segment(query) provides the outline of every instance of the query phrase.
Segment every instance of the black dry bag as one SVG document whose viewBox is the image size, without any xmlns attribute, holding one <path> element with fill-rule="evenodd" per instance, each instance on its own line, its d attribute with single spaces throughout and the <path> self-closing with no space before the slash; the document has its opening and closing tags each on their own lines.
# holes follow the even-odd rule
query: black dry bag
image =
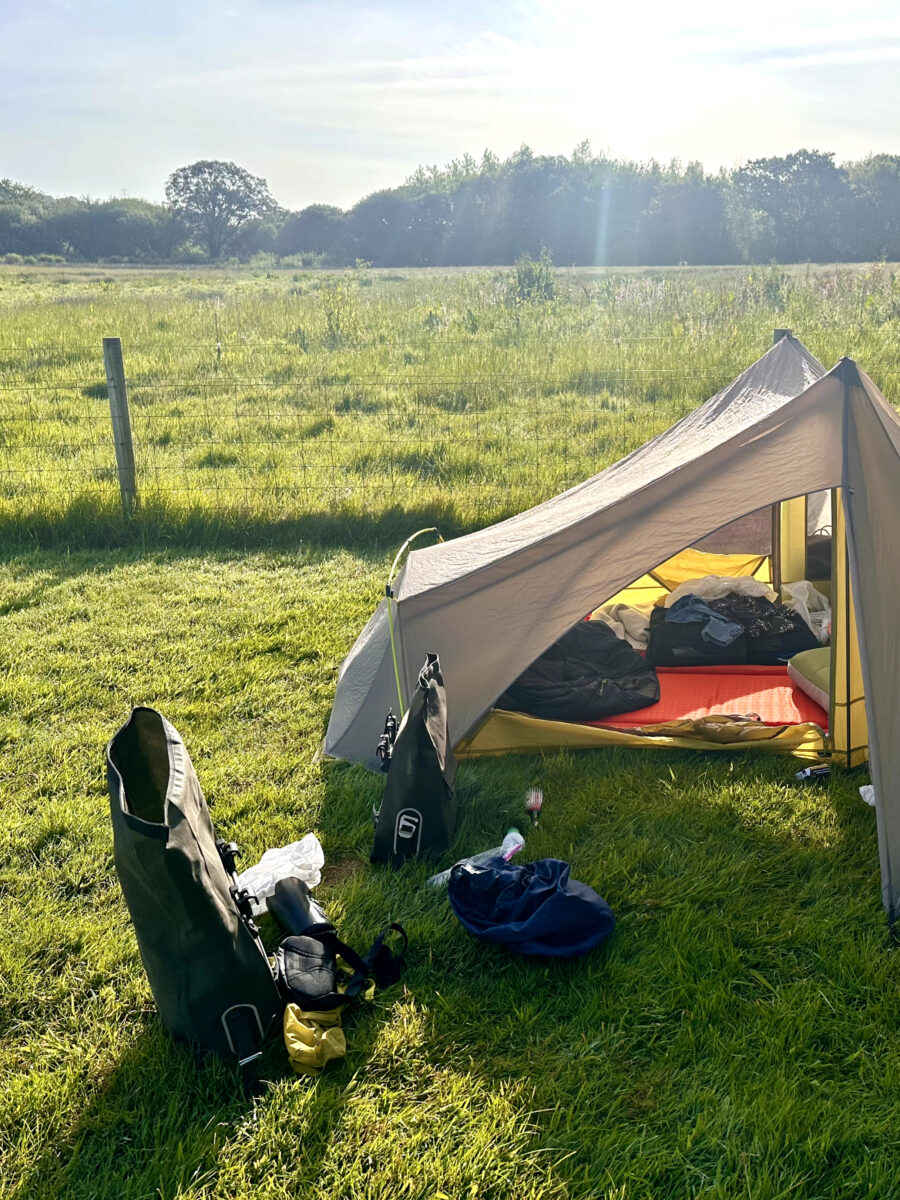
<svg viewBox="0 0 900 1200">
<path fill-rule="evenodd" d="M 257 1057 L 264 1034 L 282 1005 L 276 981 L 246 904 L 226 871 L 202 790 L 183 741 L 175 729 L 154 709 L 138 707 L 106 749 L 116 869 L 136 933 L 139 950 L 163 1023 L 173 1036 L 236 1058 L 243 1068 Z M 219 842 L 227 858 L 230 848 Z"/>
<path fill-rule="evenodd" d="M 418 685 L 400 725 L 389 759 L 390 764 L 381 806 L 376 815 L 376 827 L 371 861 L 397 864 L 420 854 L 441 855 L 448 849 L 455 831 L 457 811 L 455 792 L 456 763 L 449 742 L 446 697 L 437 654 L 428 654 L 418 680 Z"/>
</svg>

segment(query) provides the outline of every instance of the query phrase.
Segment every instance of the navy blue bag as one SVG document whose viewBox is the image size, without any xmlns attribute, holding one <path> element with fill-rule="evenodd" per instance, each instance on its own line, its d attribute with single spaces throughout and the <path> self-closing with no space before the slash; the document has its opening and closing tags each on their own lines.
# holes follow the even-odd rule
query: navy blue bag
<svg viewBox="0 0 900 1200">
<path fill-rule="evenodd" d="M 587 884 L 569 879 L 569 864 L 555 859 L 544 859 L 520 865 L 509 863 L 498 857 L 480 865 L 464 862 L 452 867 L 448 888 L 450 904 L 456 916 L 468 931 L 479 939 L 503 945 L 522 954 L 573 958 L 586 953 L 606 939 L 614 928 L 615 918 L 607 903 Z"/>
</svg>

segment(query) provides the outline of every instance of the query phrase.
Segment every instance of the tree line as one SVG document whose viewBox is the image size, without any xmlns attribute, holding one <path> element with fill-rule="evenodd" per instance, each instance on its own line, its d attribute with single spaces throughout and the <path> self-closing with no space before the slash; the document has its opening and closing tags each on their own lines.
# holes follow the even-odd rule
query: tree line
<svg viewBox="0 0 900 1200">
<path fill-rule="evenodd" d="M 88 261 L 199 262 L 235 259 L 341 266 L 361 260 L 379 267 L 497 265 L 544 256 L 561 265 L 645 265 L 900 260 L 900 155 L 880 154 L 838 165 L 833 153 L 802 149 L 784 156 L 751 160 L 732 170 L 709 173 L 698 163 L 637 163 L 595 154 L 584 142 L 569 156 L 536 156 L 526 145 L 504 161 L 487 151 L 480 160 L 466 155 L 442 167 L 419 167 L 401 186 L 372 193 L 348 210 L 318 203 L 292 213 L 278 206 L 265 181 L 230 162 L 204 161 L 180 168 L 167 179 L 165 205 L 138 199 L 54 198 L 22 183 L 0 179 L 0 260 L 57 258 Z"/>
</svg>

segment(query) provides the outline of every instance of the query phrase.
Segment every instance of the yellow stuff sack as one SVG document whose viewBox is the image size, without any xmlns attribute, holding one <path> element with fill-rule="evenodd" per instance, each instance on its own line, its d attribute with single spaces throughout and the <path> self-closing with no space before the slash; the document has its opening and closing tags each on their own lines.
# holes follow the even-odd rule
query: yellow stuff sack
<svg viewBox="0 0 900 1200">
<path fill-rule="evenodd" d="M 299 1074 L 317 1074 L 329 1060 L 344 1058 L 346 1052 L 346 1040 L 341 1024 L 341 1009 L 325 1011 L 304 1011 L 297 1004 L 289 1003 L 285 1009 L 283 1021 L 284 1040 L 292 1067 Z"/>
</svg>

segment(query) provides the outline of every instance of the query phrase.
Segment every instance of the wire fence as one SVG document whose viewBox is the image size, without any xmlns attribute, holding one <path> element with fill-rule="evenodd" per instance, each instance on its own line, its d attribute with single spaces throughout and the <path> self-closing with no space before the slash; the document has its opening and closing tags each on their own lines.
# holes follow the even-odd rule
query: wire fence
<svg viewBox="0 0 900 1200">
<path fill-rule="evenodd" d="M 141 355 L 139 370 L 124 371 L 119 387 L 98 353 L 68 373 L 45 379 L 28 367 L 28 353 L 45 362 L 55 351 L 49 344 L 28 347 L 15 379 L 0 377 L 0 504 L 22 513 L 39 506 L 63 507 L 92 498 L 108 505 L 120 494 L 126 504 L 203 508 L 209 511 L 326 513 L 349 507 L 372 515 L 391 507 L 451 503 L 472 519 L 489 519 L 539 501 L 589 477 L 662 431 L 740 372 L 747 363 L 722 360 L 710 364 L 560 368 L 550 352 L 531 355 L 519 371 L 507 360 L 458 371 L 443 363 L 328 370 L 297 355 L 285 365 L 286 340 L 257 339 L 260 346 L 281 352 L 268 364 L 264 353 L 251 369 L 231 370 L 226 357 L 162 375 Z M 130 433 L 133 476 L 130 480 L 119 433 L 124 423 Z M 894 365 L 877 364 L 869 370 L 895 378 L 900 372 Z M 635 343 L 666 340 L 655 336 L 631 339 Z M 3 343 L 0 352 L 15 351 L 14 343 Z"/>
</svg>

